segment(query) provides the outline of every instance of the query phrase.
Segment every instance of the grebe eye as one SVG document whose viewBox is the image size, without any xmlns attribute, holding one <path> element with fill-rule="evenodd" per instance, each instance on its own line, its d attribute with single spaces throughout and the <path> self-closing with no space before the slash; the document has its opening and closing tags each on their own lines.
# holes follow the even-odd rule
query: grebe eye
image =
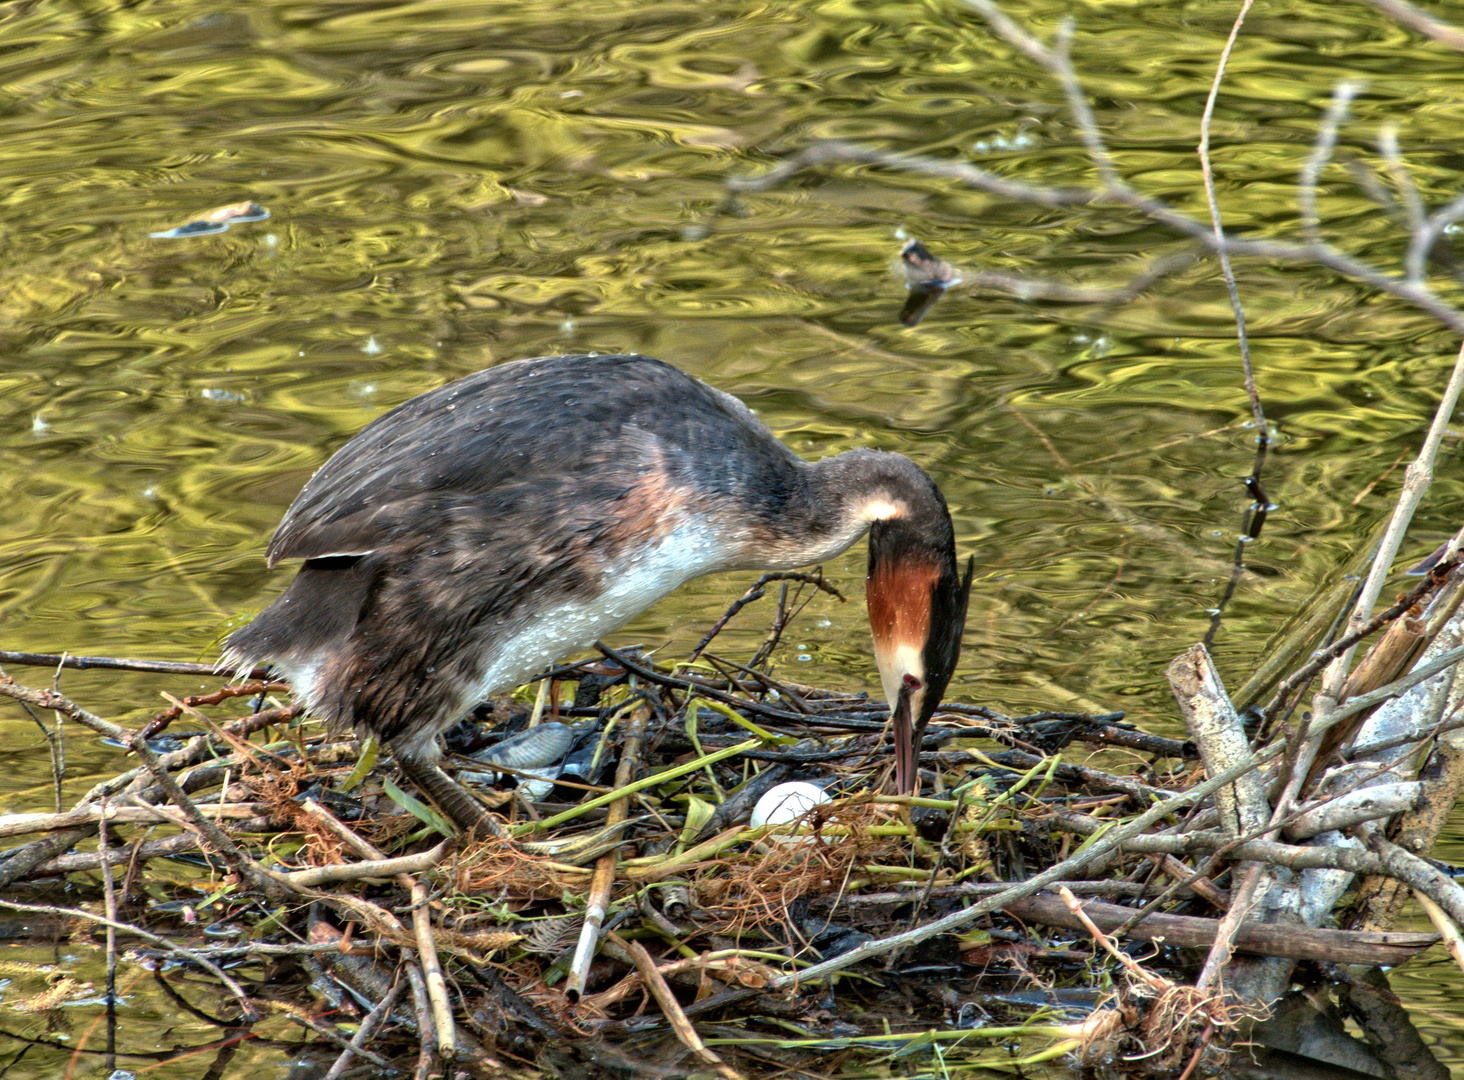
<svg viewBox="0 0 1464 1080">
<path fill-rule="evenodd" d="M 908 690 L 912 691 L 920 689 L 923 685 L 920 679 L 911 674 L 906 674 L 903 678 L 904 687 Z"/>
</svg>

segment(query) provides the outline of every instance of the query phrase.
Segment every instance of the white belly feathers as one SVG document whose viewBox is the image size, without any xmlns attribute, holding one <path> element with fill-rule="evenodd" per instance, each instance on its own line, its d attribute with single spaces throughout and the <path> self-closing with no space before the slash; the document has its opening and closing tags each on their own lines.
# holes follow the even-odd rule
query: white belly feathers
<svg viewBox="0 0 1464 1080">
<path fill-rule="evenodd" d="M 690 516 L 653 547 L 637 551 L 634 556 L 603 571 L 603 590 L 596 596 L 540 611 L 506 638 L 488 643 L 486 670 L 463 704 L 464 711 L 476 702 L 511 689 L 573 653 L 585 649 L 690 580 L 727 567 L 726 546 L 704 522 Z M 434 737 L 460 718 L 460 714 L 442 718 L 438 725 L 410 739 L 397 741 L 402 752 L 432 754 Z"/>
</svg>

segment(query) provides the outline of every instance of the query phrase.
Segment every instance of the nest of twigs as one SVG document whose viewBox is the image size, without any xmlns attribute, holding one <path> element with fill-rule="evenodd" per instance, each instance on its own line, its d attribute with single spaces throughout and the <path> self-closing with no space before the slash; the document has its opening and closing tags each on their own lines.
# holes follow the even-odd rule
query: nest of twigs
<svg viewBox="0 0 1464 1080">
<path fill-rule="evenodd" d="M 1214 916 L 1200 895 L 1172 888 L 1156 860 L 1118 850 L 1089 862 L 1075 854 L 1085 837 L 1149 811 L 1155 798 L 1192 781 L 1188 744 L 1135 730 L 1117 714 L 1048 713 L 1012 718 L 979 706 L 948 704 L 937 713 L 921 755 L 924 798 L 889 795 L 888 709 L 880 700 L 780 679 L 770 646 L 741 666 L 702 651 L 681 663 L 655 662 L 637 650 L 606 651 L 481 708 L 448 737 L 448 760 L 494 812 L 500 835 L 462 840 L 396 770 L 388 752 L 327 732 L 288 701 L 286 685 L 259 681 L 185 699 L 144 731 L 98 718 L 60 692 L 0 681 L 4 694 L 89 726 L 119 743 L 118 773 L 65 815 L 0 816 L 6 835 L 40 834 L 0 855 L 0 875 L 9 908 L 55 913 L 60 932 L 103 952 L 114 971 L 168 959 L 219 989 L 211 1014 L 256 1038 L 303 1026 L 319 1052 L 371 1073 L 391 1063 L 415 1071 L 449 1051 L 459 1072 L 484 1077 L 531 1063 L 545 1074 L 683 1070 L 689 1065 L 730 1074 L 805 1067 L 821 1072 L 913 1054 L 1002 1066 L 1064 1049 L 1097 1074 L 1161 1075 L 1211 1067 L 1244 1012 L 1183 984 L 1191 957 L 1171 951 L 1143 965 L 1083 932 L 1075 936 L 1038 896 L 1014 903 L 1034 873 L 1061 864 L 1073 890 L 1111 905 L 1157 900 L 1163 910 Z M 86 983 L 102 985 L 101 970 L 84 964 L 23 978 L 0 1010 L 61 1015 Z M 514 770 L 493 765 L 503 741 L 545 724 L 565 724 L 572 748 L 559 763 Z M 791 825 L 753 827 L 748 818 L 762 794 L 792 780 L 814 785 L 825 798 Z M 57 884 L 89 900 L 83 908 L 55 902 Z M 73 1052 L 38 1027 L 28 1035 L 59 1054 Z M 1096 988 L 1123 986 L 1112 1005 L 1098 1008 Z M 116 931 L 110 944 L 94 928 L 105 917 Z M 797 593 L 769 635 L 787 626 Z"/>
</svg>

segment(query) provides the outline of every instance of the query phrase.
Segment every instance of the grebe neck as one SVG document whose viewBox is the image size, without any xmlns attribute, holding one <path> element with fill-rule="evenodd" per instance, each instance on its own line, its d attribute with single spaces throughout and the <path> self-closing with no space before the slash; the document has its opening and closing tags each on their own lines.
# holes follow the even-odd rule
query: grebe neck
<svg viewBox="0 0 1464 1080">
<path fill-rule="evenodd" d="M 871 531 L 871 559 L 888 556 L 901 547 L 911 556 L 924 556 L 934 563 L 955 565 L 954 534 L 945 498 L 930 477 L 912 460 L 899 454 L 857 448 L 810 464 L 804 472 L 809 501 L 830 510 L 847 525 Z"/>
</svg>

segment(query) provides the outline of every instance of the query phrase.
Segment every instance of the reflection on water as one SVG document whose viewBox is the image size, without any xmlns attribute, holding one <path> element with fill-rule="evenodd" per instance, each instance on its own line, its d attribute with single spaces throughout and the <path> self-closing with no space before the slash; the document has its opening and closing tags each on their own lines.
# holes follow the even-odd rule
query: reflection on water
<svg viewBox="0 0 1464 1080">
<path fill-rule="evenodd" d="M 978 572 L 959 693 L 1010 711 L 1090 701 L 1161 729 L 1175 722 L 1161 672 L 1172 655 L 1199 638 L 1224 583 L 1253 446 L 1224 293 L 1212 264 L 1199 263 L 1125 307 L 1037 305 L 958 285 L 911 330 L 895 318 L 908 294 L 895 265 L 901 237 L 917 236 L 948 263 L 1112 286 L 1181 244 L 1120 211 L 1040 210 L 871 168 L 839 167 L 727 204 L 723 179 L 764 169 L 775 152 L 828 136 L 975 160 L 1003 174 L 1054 183 L 1083 181 L 1087 172 L 1054 88 L 954 4 L 662 2 L 104 3 L 37 1 L 0 10 L 6 48 L 0 55 L 0 317 L 0 647 L 195 659 L 283 587 L 291 569 L 265 570 L 263 543 L 303 480 L 356 429 L 401 400 L 495 361 L 560 351 L 637 350 L 661 356 L 742 397 L 799 452 L 813 457 L 861 444 L 908 452 L 941 481 Z M 1326 274 L 1246 264 L 1239 269 L 1267 413 L 1278 426 L 1265 487 L 1277 504 L 1216 646 L 1226 677 L 1239 684 L 1280 627 L 1329 584 L 1385 513 L 1454 346 L 1424 318 Z M 1394 121 L 1428 200 L 1452 197 L 1464 100 L 1455 57 L 1392 28 L 1368 7 L 1276 1 L 1253 12 L 1216 118 L 1214 155 L 1228 224 L 1262 235 L 1295 232 L 1294 180 L 1334 80 L 1369 78 L 1340 155 L 1370 161 L 1379 124 Z M 1033 2 L 1013 6 L 1049 33 L 1069 10 L 1077 20 L 1075 52 L 1124 173 L 1145 190 L 1203 215 L 1193 146 L 1203 98 L 1233 10 L 1174 1 L 1141 5 Z M 873 685 L 862 606 L 818 600 L 780 662 L 805 678 Z M 1396 262 L 1398 230 L 1355 190 L 1340 166 L 1323 177 L 1327 231 L 1349 251 Z M 638 621 L 623 639 L 689 646 L 746 580 L 698 582 Z M 47 761 L 29 720 L 0 714 L 12 807 L 45 806 Z M 86 675 L 65 684 L 95 707 L 123 717 L 151 711 L 159 681 Z M 1461 490 L 1452 439 L 1415 541 L 1420 556 L 1454 526 Z M 214 234 L 159 239 L 152 235 L 248 199 L 273 215 Z M 114 751 L 73 744 L 78 775 L 113 768 Z M 837 583 L 859 594 L 857 551 L 830 568 Z M 749 652 L 761 635 L 754 610 L 728 640 Z M 1464 1055 L 1443 1005 L 1424 1019 Z"/>
</svg>

